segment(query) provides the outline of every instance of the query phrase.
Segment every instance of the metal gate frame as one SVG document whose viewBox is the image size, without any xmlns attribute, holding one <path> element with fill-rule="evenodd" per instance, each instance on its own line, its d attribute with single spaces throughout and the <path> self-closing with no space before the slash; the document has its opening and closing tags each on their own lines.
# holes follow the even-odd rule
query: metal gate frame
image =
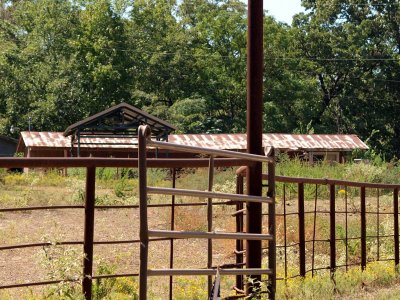
<svg viewBox="0 0 400 300">
<path fill-rule="evenodd" d="M 244 269 L 240 268 L 230 269 L 223 268 L 219 271 L 221 275 L 260 275 L 265 274 L 269 276 L 269 295 L 271 299 L 275 298 L 276 265 L 275 234 L 275 203 L 274 182 L 270 182 L 268 197 L 212 192 L 212 186 L 214 169 L 213 161 L 215 156 L 242 159 L 254 162 L 264 162 L 268 163 L 270 174 L 274 174 L 275 163 L 273 158 L 259 155 L 181 145 L 151 140 L 151 130 L 149 126 L 139 126 L 139 144 L 138 148 L 139 186 L 140 232 L 140 258 L 139 281 L 139 296 L 141 300 L 147 300 L 147 276 L 173 276 L 208 275 L 210 288 L 211 276 L 216 274 L 217 269 L 212 267 L 212 239 L 255 240 L 267 240 L 269 248 L 268 268 L 250 268 Z M 147 146 L 170 150 L 209 155 L 209 191 L 204 191 L 170 188 L 148 187 L 147 182 Z M 208 232 L 198 232 L 167 230 L 149 230 L 147 209 L 148 205 L 148 194 L 176 195 L 208 198 L 207 204 Z M 161 238 L 176 239 L 197 238 L 208 239 L 208 256 L 207 269 L 148 269 L 148 262 L 149 242 L 150 238 Z M 234 233 L 216 232 L 212 230 L 212 199 L 226 199 L 238 203 L 248 202 L 253 203 L 268 204 L 269 210 L 268 226 L 269 230 L 268 234 L 238 232 Z"/>
</svg>

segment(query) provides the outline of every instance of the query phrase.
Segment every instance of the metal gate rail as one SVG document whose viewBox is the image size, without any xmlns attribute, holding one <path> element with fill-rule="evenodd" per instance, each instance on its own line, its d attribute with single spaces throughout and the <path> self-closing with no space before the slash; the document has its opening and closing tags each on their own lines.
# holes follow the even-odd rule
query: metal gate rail
<svg viewBox="0 0 400 300">
<path fill-rule="evenodd" d="M 211 286 L 211 275 L 216 274 L 217 270 L 212 267 L 212 239 L 260 240 L 265 240 L 269 241 L 269 259 L 268 268 L 252 268 L 244 269 L 240 268 L 230 269 L 221 269 L 219 274 L 234 275 L 258 275 L 265 274 L 269 276 L 270 288 L 269 287 L 270 298 L 274 300 L 276 275 L 275 268 L 275 227 L 274 192 L 269 191 L 268 197 L 212 192 L 212 185 L 214 169 L 213 162 L 214 156 L 219 156 L 261 162 L 266 162 L 274 168 L 274 159 L 269 157 L 235 152 L 179 145 L 151 140 L 151 130 L 149 126 L 139 126 L 139 145 L 138 149 L 139 167 L 139 185 L 140 227 L 140 260 L 139 283 L 139 295 L 141 300 L 147 299 L 147 276 L 154 276 L 199 275 L 209 275 L 208 286 Z M 148 144 L 150 146 L 171 150 L 202 154 L 206 154 L 210 156 L 209 170 L 209 191 L 188 190 L 184 189 L 149 187 L 147 184 L 147 158 L 146 153 Z M 198 232 L 167 230 L 149 230 L 147 213 L 148 201 L 148 194 L 161 194 L 197 197 L 203 197 L 208 198 L 208 207 L 207 211 L 208 227 L 208 232 Z M 208 247 L 208 260 L 206 269 L 149 269 L 148 265 L 149 237 L 162 237 L 174 239 L 179 238 L 201 238 L 209 240 Z M 238 232 L 233 233 L 219 232 L 212 231 L 212 204 L 211 199 L 230 199 L 233 203 L 254 202 L 268 204 L 269 208 L 269 234 L 248 233 Z"/>
</svg>

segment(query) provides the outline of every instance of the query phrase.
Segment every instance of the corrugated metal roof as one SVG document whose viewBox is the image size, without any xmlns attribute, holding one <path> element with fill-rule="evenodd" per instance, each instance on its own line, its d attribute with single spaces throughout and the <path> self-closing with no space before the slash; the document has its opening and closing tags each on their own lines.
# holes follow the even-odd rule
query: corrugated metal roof
<svg viewBox="0 0 400 300">
<path fill-rule="evenodd" d="M 17 151 L 22 152 L 25 147 L 55 148 L 71 148 L 71 141 L 70 137 L 65 137 L 62 132 L 30 132 L 21 132 L 21 137 L 18 146 Z M 137 143 L 137 138 L 125 138 L 117 137 L 119 138 L 103 137 L 105 138 L 94 137 L 90 138 L 84 137 L 81 140 L 81 148 L 135 148 Z M 76 146 L 76 143 L 73 145 Z"/>
<path fill-rule="evenodd" d="M 272 146 L 278 149 L 285 150 L 328 151 L 351 151 L 355 149 L 368 149 L 368 146 L 355 135 L 337 134 L 283 134 L 269 133 L 267 134 L 263 134 L 263 146 L 265 147 Z M 170 135 L 167 140 L 172 143 L 188 145 L 192 146 L 212 148 L 216 149 L 239 150 L 245 150 L 247 145 L 246 134 L 184 134 L 180 135 Z"/>
<path fill-rule="evenodd" d="M 285 150 L 329 151 L 351 151 L 355 149 L 368 149 L 368 146 L 364 143 L 355 135 L 338 135 L 314 134 L 310 135 L 300 134 L 276 134 L 263 134 L 263 147 L 272 146 L 278 149 Z M 183 134 L 181 135 L 169 135 L 168 141 L 172 143 L 201 147 L 217 149 L 234 150 L 245 150 L 247 142 L 246 139 L 246 134 Z M 70 138 L 64 136 L 62 132 L 21 132 L 21 138 L 19 142 L 17 151 L 23 151 L 24 147 L 65 148 L 70 148 L 71 144 Z M 137 138 L 112 138 L 108 137 L 102 138 L 81 138 L 81 148 L 135 148 L 137 143 Z"/>
</svg>

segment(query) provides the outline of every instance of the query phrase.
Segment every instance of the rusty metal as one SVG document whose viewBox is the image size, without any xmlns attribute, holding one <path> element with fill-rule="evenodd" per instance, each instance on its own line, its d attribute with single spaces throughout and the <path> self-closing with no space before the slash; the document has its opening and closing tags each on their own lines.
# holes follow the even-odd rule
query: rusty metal
<svg viewBox="0 0 400 300">
<path fill-rule="evenodd" d="M 247 152 L 252 154 L 263 155 L 262 143 L 263 115 L 263 17 L 263 1 L 255 0 L 248 0 L 248 23 L 247 46 L 247 144 Z M 246 231 L 249 233 L 262 233 L 262 208 L 260 203 L 247 203 Z M 261 196 L 262 192 L 262 164 L 258 163 L 248 168 L 247 185 L 247 195 Z M 246 268 L 260 268 L 262 264 L 261 241 L 246 241 L 246 248 L 247 252 L 246 259 Z M 253 290 L 252 286 L 249 284 L 246 290 L 247 295 Z M 255 281 L 261 281 L 261 276 L 255 276 Z"/>
<path fill-rule="evenodd" d="M 267 196 L 272 199 L 272 203 L 268 205 L 268 222 L 269 234 L 275 237 L 276 235 L 276 222 L 275 199 L 275 163 L 269 163 L 268 166 L 268 187 Z M 273 272 L 269 277 L 269 282 L 268 293 L 270 299 L 275 299 L 276 289 L 276 239 L 274 238 L 268 242 L 268 268 Z M 275 152 L 273 148 L 270 153 L 271 157 L 275 158 Z"/>
<path fill-rule="evenodd" d="M 369 147 L 355 135 L 334 135 L 314 134 L 310 135 L 304 134 L 290 134 L 264 133 L 262 136 L 263 146 L 272 146 L 277 149 L 284 150 L 296 149 L 308 151 L 351 151 L 355 149 L 361 149 L 365 150 Z M 172 134 L 168 136 L 168 141 L 172 143 L 198 147 L 229 150 L 244 150 L 247 148 L 246 139 L 246 134 Z M 28 147 L 53 150 L 60 149 L 70 149 L 71 145 L 71 139 L 63 135 L 63 132 L 46 132 L 22 131 L 17 152 L 22 152 Z M 106 135 L 96 134 L 98 135 L 82 136 L 80 146 L 82 149 L 87 148 L 96 148 L 123 149 L 130 150 L 137 147 L 137 138 L 123 135 L 115 135 L 111 137 Z"/>
<path fill-rule="evenodd" d="M 361 223 L 360 221 L 361 229 L 361 266 L 362 270 L 365 270 L 367 262 L 367 257 L 366 236 L 366 213 L 365 215 L 366 209 L 366 191 L 365 187 L 361 187 L 360 191 L 361 211 Z"/>
<path fill-rule="evenodd" d="M 175 195 L 171 195 L 171 222 L 170 227 L 171 231 L 175 230 Z M 170 262 L 169 266 L 171 270 L 174 266 L 174 240 L 170 238 Z M 173 278 L 174 277 L 170 276 L 169 281 L 169 299 L 172 300 L 173 298 Z M 172 188 L 176 188 L 176 170 L 174 167 L 172 170 Z"/>
<path fill-rule="evenodd" d="M 148 230 L 148 236 L 153 237 L 178 238 L 193 238 L 216 239 L 231 239 L 254 240 L 272 240 L 273 236 L 270 234 L 265 234 L 243 233 L 219 232 L 210 232 L 188 231 L 180 231 L 158 230 Z"/>
<path fill-rule="evenodd" d="M 213 229 L 212 216 L 213 218 L 213 211 L 212 198 L 207 198 L 207 229 L 210 233 Z M 214 175 L 214 157 L 210 156 L 209 160 L 208 181 L 208 192 L 212 192 L 213 187 Z M 211 268 L 213 263 L 213 248 L 212 239 L 208 239 L 207 244 L 207 268 Z M 208 297 L 210 297 L 210 294 L 212 286 L 212 275 L 208 276 Z"/>
<path fill-rule="evenodd" d="M 140 255 L 139 278 L 139 298 L 142 300 L 146 300 L 147 296 L 148 256 L 148 246 L 149 242 L 148 227 L 147 198 L 147 171 L 146 148 L 147 137 L 150 135 L 150 128 L 146 126 L 140 126 L 138 131 L 138 138 L 139 142 L 138 153 L 139 160 L 138 164 L 139 178 L 139 188 L 140 222 L 140 233 L 139 233 L 141 242 L 140 245 Z"/>
<path fill-rule="evenodd" d="M 56 242 L 55 242 L 28 243 L 13 245 L 0 246 L 0 251 L 4 250 L 21 249 L 23 248 L 42 247 L 58 245 L 83 245 L 85 241 L 58 241 Z M 123 240 L 101 241 L 93 241 L 93 245 L 101 245 L 124 244 L 132 244 L 139 243 L 141 239 L 136 239 L 132 240 Z M 155 239 L 150 239 L 150 241 L 168 241 L 171 239 L 169 238 L 153 238 Z"/>
<path fill-rule="evenodd" d="M 13 212 L 24 211 L 43 210 L 48 210 L 67 209 L 83 209 L 86 207 L 82 205 L 62 205 L 64 206 L 59 205 L 55 205 L 53 206 L 44 206 L 26 207 L 22 207 L 4 208 L 0 208 L 0 212 Z"/>
<path fill-rule="evenodd" d="M 262 162 L 272 162 L 272 159 L 263 155 L 262 151 L 257 155 L 253 153 L 244 153 L 232 151 L 206 148 L 182 145 L 178 145 L 167 142 L 163 142 L 159 141 L 149 140 L 148 142 L 151 146 L 169 150 L 173 150 L 181 152 L 185 152 L 201 154 L 210 155 L 221 157 L 229 158 L 244 159 L 249 161 Z"/>
<path fill-rule="evenodd" d="M 269 146 L 285 151 L 312 151 L 327 152 L 352 151 L 356 149 L 366 150 L 369 147 L 355 135 L 339 134 L 332 135 L 326 134 L 291 134 L 265 133 L 262 136 L 262 142 L 264 147 Z M 246 134 L 179 134 L 169 135 L 168 141 L 177 144 L 207 148 L 231 150 L 238 150 L 242 151 L 247 149 Z"/>
<path fill-rule="evenodd" d="M 285 271 L 285 280 L 288 276 L 287 259 L 287 228 L 286 203 L 286 185 L 284 182 L 283 187 L 283 206 L 284 214 L 283 212 L 284 224 L 284 261 L 285 267 L 284 265 Z"/>
<path fill-rule="evenodd" d="M 2 285 L 0 286 L 0 290 L 3 289 L 8 289 L 26 287 L 35 286 L 46 285 L 57 284 L 63 282 L 76 282 L 79 280 L 73 280 L 64 279 L 60 280 L 55 280 L 43 281 L 24 283 L 18 284 Z"/>
<path fill-rule="evenodd" d="M 318 185 L 315 185 L 315 191 L 314 206 L 313 225 L 313 231 L 312 250 L 312 276 L 314 276 L 315 258 L 314 260 L 315 254 L 315 249 L 316 231 L 316 227 L 317 209 L 318 191 Z"/>
<path fill-rule="evenodd" d="M 72 168 L 103 167 L 113 167 L 138 168 L 138 159 L 132 158 L 98 158 L 94 157 L 86 158 L 79 157 L 72 158 L 34 157 L 29 158 L 0 158 L 0 168 L 48 168 L 67 167 Z M 209 166 L 209 160 L 201 158 L 184 159 L 176 158 L 158 158 L 160 159 L 149 158 L 147 161 L 147 167 L 150 168 L 205 168 Z M 254 164 L 255 163 L 245 158 L 215 158 L 214 161 L 215 167 L 230 167 L 248 165 Z"/>
<path fill-rule="evenodd" d="M 149 276 L 165 276 L 169 275 L 178 276 L 192 276 L 211 275 L 215 275 L 217 271 L 216 269 L 175 269 L 171 270 L 167 269 L 152 269 L 148 271 Z M 219 269 L 220 275 L 261 275 L 263 274 L 268 275 L 271 273 L 269 269 L 255 268 L 250 269 Z"/>
<path fill-rule="evenodd" d="M 238 212 L 234 214 L 236 223 L 236 232 L 243 232 L 244 228 L 243 217 L 243 213 L 247 210 L 243 208 L 244 206 L 243 202 L 238 201 L 236 205 L 236 212 Z M 237 238 L 235 246 L 236 247 L 234 252 L 236 256 L 236 263 L 241 265 L 244 261 L 243 240 L 238 240 Z M 244 177 L 239 174 L 236 178 L 237 182 L 236 183 L 236 194 L 242 194 L 244 193 L 243 188 L 243 178 Z M 237 274 L 236 279 L 236 287 L 241 290 L 243 290 L 244 286 L 243 285 L 243 276 Z"/>
<path fill-rule="evenodd" d="M 96 168 L 94 167 L 87 168 L 86 183 L 85 215 L 84 224 L 84 245 L 83 274 L 82 291 L 85 299 L 90 300 L 92 299 L 92 287 L 93 253 L 94 227 L 95 186 Z"/>
<path fill-rule="evenodd" d="M 275 181 L 283 183 L 297 183 L 312 184 L 327 185 L 334 184 L 338 186 L 359 187 L 371 188 L 388 189 L 392 189 L 399 188 L 400 186 L 399 184 L 390 184 L 376 183 L 360 182 L 344 180 L 332 179 L 326 179 L 328 178 L 321 179 L 305 177 L 291 177 L 287 176 L 275 175 Z M 245 168 L 239 168 L 236 174 L 242 174 L 242 176 L 246 176 L 246 173 L 244 172 Z M 268 179 L 268 174 L 263 174 L 263 179 Z"/>
<path fill-rule="evenodd" d="M 304 183 L 299 183 L 298 186 L 298 204 L 299 236 L 299 269 L 300 275 L 304 277 L 306 274 L 306 266 L 305 239 L 305 224 L 304 203 Z"/>
<path fill-rule="evenodd" d="M 84 209 L 84 206 L 70 205 L 72 206 L 46 206 L 28 207 L 6 208 L 0 208 L 0 212 L 16 212 L 23 211 L 42 210 L 46 210 L 69 209 Z M 139 205 L 100 205 L 95 207 L 95 209 L 105 210 L 106 209 L 134 209 L 139 208 Z M 196 206 L 205 206 L 208 204 L 204 202 L 192 202 L 188 203 L 175 203 L 174 205 L 175 207 Z M 148 207 L 156 208 L 167 207 L 171 207 L 173 204 L 149 204 Z M 214 206 L 228 205 L 232 204 L 231 201 L 222 201 L 217 202 L 212 202 L 213 207 Z"/>
<path fill-rule="evenodd" d="M 330 267 L 331 274 L 332 276 L 336 269 L 336 215 L 336 196 L 335 185 L 331 183 L 330 188 Z"/>
<path fill-rule="evenodd" d="M 345 258 L 346 272 L 348 269 L 348 190 L 346 185 L 345 188 L 345 198 L 344 196 L 345 202 Z"/>
<path fill-rule="evenodd" d="M 380 257 L 380 236 L 379 238 L 380 232 L 380 196 L 379 189 L 377 189 L 377 206 L 376 217 L 377 221 L 376 225 L 377 231 L 377 261 L 379 261 Z"/>
<path fill-rule="evenodd" d="M 399 189 L 395 188 L 393 192 L 393 204 L 394 224 L 394 259 L 396 268 L 398 266 L 400 262 L 399 247 L 399 210 L 398 206 L 399 204 L 398 197 Z"/>
<path fill-rule="evenodd" d="M 270 204 L 274 201 L 269 197 L 256 196 L 248 195 L 241 195 L 225 193 L 217 192 L 211 192 L 194 190 L 182 189 L 160 188 L 152 187 L 148 187 L 146 191 L 150 194 L 176 195 L 184 196 L 201 197 L 205 198 L 228 199 L 235 201 L 245 201 L 249 202 Z"/>
<path fill-rule="evenodd" d="M 218 269 L 149 269 L 148 272 L 148 276 L 186 276 L 215 275 Z M 245 269 L 219 269 L 220 275 L 261 275 L 263 274 L 270 275 L 271 271 L 269 269 L 259 268 L 253 268 L 249 269 L 247 268 Z"/>
</svg>

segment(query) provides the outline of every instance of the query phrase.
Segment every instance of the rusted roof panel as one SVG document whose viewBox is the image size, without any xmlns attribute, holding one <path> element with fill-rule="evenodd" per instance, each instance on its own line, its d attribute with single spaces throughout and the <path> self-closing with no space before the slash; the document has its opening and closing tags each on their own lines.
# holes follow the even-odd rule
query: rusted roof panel
<svg viewBox="0 0 400 300">
<path fill-rule="evenodd" d="M 70 137 L 65 137 L 62 132 L 30 132 L 21 132 L 21 138 L 19 142 L 17 151 L 22 152 L 25 147 L 55 148 L 71 148 L 71 141 Z M 101 138 L 97 137 L 88 138 L 84 136 L 81 140 L 80 148 L 117 148 L 121 149 L 132 148 L 136 148 L 137 140 L 136 138 L 106 137 Z M 76 142 L 73 146 L 76 147 Z"/>
<path fill-rule="evenodd" d="M 278 149 L 285 150 L 327 151 L 351 151 L 355 149 L 368 149 L 368 146 L 364 143 L 355 135 L 338 135 L 314 134 L 310 135 L 296 134 L 263 134 L 263 147 L 272 146 Z M 169 135 L 168 141 L 172 143 L 217 149 L 234 150 L 245 150 L 247 143 L 245 134 L 183 134 L 181 135 Z M 17 151 L 21 152 L 25 147 L 66 148 L 71 148 L 71 143 L 70 138 L 64 136 L 62 132 L 21 132 L 21 138 L 19 142 Z M 137 138 L 109 137 L 94 137 L 92 138 L 82 137 L 81 142 L 81 148 L 137 148 Z"/>
<path fill-rule="evenodd" d="M 266 134 L 263 134 L 263 147 L 271 146 L 283 150 L 296 150 L 319 151 L 351 151 L 355 149 L 368 149 L 368 146 L 355 135 L 335 134 L 283 134 L 270 133 Z M 217 149 L 236 150 L 242 150 L 246 149 L 246 134 L 185 134 L 181 135 L 169 135 L 168 140 L 169 142 L 174 143 L 200 147 L 204 147 Z"/>
</svg>

